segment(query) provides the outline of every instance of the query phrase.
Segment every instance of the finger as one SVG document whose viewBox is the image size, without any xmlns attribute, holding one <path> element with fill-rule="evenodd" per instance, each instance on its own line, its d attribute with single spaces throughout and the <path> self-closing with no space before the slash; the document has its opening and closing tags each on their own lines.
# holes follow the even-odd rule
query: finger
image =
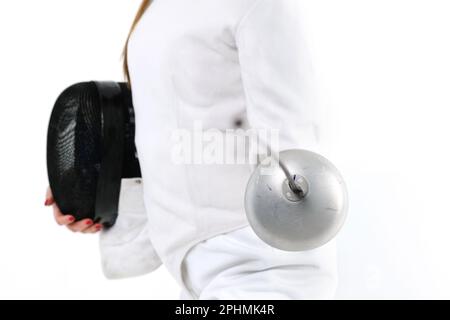
<svg viewBox="0 0 450 320">
<path fill-rule="evenodd" d="M 49 206 L 53 204 L 54 204 L 55 201 L 54 200 L 50 187 L 48 187 L 46 192 L 45 205 L 45 206 Z"/>
<path fill-rule="evenodd" d="M 75 217 L 71 215 L 66 215 L 62 214 L 60 210 L 56 204 L 54 205 L 53 206 L 53 210 L 55 221 L 56 221 L 58 225 L 67 225 L 71 224 L 75 222 Z"/>
<path fill-rule="evenodd" d="M 85 219 L 80 221 L 72 223 L 68 225 L 67 226 L 68 229 L 74 232 L 82 232 L 90 227 L 94 224 L 92 220 L 90 219 Z"/>
<path fill-rule="evenodd" d="M 101 224 L 97 223 L 98 224 L 95 224 L 82 231 L 83 233 L 90 234 L 96 233 L 102 230 L 103 226 Z"/>
</svg>

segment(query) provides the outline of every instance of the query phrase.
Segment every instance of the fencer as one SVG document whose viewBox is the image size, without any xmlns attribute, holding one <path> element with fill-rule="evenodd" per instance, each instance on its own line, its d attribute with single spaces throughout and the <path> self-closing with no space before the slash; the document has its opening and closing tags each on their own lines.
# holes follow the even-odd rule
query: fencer
<svg viewBox="0 0 450 320">
<path fill-rule="evenodd" d="M 271 246 L 261 239 L 250 226 L 245 210 L 245 192 L 254 167 L 246 163 L 221 164 L 189 163 L 173 163 L 173 131 L 192 130 L 197 122 L 201 122 L 204 129 L 215 129 L 223 133 L 230 129 L 265 129 L 279 132 L 276 150 L 305 149 L 320 152 L 320 121 L 316 118 L 313 81 L 307 43 L 303 34 L 301 9 L 298 0 L 200 0 L 193 2 L 182 0 L 144 0 L 129 36 L 125 52 L 125 68 L 132 91 L 136 122 L 136 146 L 143 178 L 123 179 L 120 194 L 118 218 L 114 226 L 106 229 L 90 220 L 75 221 L 70 215 L 63 215 L 55 208 L 56 219 L 73 230 L 87 233 L 100 231 L 100 249 L 103 269 L 106 276 L 113 279 L 144 275 L 164 264 L 182 288 L 182 299 L 332 299 L 337 283 L 336 253 L 334 241 L 303 251 L 286 251 Z M 54 203 L 49 192 L 47 204 Z M 244 142 L 236 148 L 246 148 Z M 235 150 L 224 149 L 225 154 Z"/>
</svg>

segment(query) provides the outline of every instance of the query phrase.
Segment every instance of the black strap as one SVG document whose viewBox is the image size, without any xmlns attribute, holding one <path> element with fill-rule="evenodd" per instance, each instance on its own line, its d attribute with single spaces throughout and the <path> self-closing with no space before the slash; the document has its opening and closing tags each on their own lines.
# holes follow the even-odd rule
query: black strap
<svg viewBox="0 0 450 320">
<path fill-rule="evenodd" d="M 125 117 L 121 93 L 121 89 L 118 83 L 112 82 L 95 82 L 99 92 L 102 120 L 102 158 L 97 187 L 95 209 L 95 222 L 101 223 L 106 227 L 112 226 L 117 218 L 122 175 L 125 126 Z"/>
</svg>

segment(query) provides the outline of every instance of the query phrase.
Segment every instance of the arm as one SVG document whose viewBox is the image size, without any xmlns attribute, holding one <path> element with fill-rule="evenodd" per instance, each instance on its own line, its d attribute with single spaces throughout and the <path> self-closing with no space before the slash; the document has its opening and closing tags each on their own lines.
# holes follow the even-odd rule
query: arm
<svg viewBox="0 0 450 320">
<path fill-rule="evenodd" d="M 316 151 L 318 147 L 318 109 L 315 101 L 313 77 L 310 58 L 302 24 L 301 9 L 298 0 L 256 0 L 255 4 L 242 20 L 236 32 L 236 39 L 241 66 L 243 83 L 246 95 L 247 111 L 250 127 L 260 129 L 275 129 L 280 131 L 279 149 L 301 148 Z"/>
<path fill-rule="evenodd" d="M 103 272 L 107 278 L 114 279 L 130 277 L 142 275 L 150 272 L 158 268 L 162 263 L 151 243 L 149 236 L 147 217 L 143 201 L 142 186 L 141 179 L 123 179 L 121 189 L 119 204 L 119 214 L 115 225 L 111 228 L 103 231 L 100 235 L 100 248 Z"/>
<path fill-rule="evenodd" d="M 299 149 L 308 149 L 319 153 L 319 138 L 318 134 L 319 114 L 314 96 L 314 82 L 306 39 L 303 34 L 301 11 L 299 0 L 256 0 L 255 4 L 251 10 L 242 20 L 236 32 L 236 43 L 238 48 L 242 74 L 242 78 L 246 96 L 247 114 L 250 128 L 275 130 L 279 130 L 279 146 L 273 146 L 274 151 L 294 148 Z M 331 297 L 336 287 L 337 273 L 334 241 L 323 247 L 308 251 L 289 254 L 301 265 L 312 267 L 302 280 L 306 284 L 299 290 L 307 297 Z"/>
</svg>

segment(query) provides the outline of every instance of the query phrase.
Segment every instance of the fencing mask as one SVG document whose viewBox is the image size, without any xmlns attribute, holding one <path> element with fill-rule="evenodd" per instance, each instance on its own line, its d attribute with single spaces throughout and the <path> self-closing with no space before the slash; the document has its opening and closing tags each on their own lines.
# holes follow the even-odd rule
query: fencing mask
<svg viewBox="0 0 450 320">
<path fill-rule="evenodd" d="M 71 214 L 78 220 L 89 218 L 108 227 L 114 224 L 118 214 L 118 202 L 122 178 L 142 177 L 134 141 L 135 128 L 134 113 L 132 102 L 131 91 L 125 83 L 107 82 L 84 82 L 70 86 L 58 97 L 52 112 L 48 130 L 47 145 L 47 167 L 50 186 L 56 203 L 63 214 Z"/>
</svg>

